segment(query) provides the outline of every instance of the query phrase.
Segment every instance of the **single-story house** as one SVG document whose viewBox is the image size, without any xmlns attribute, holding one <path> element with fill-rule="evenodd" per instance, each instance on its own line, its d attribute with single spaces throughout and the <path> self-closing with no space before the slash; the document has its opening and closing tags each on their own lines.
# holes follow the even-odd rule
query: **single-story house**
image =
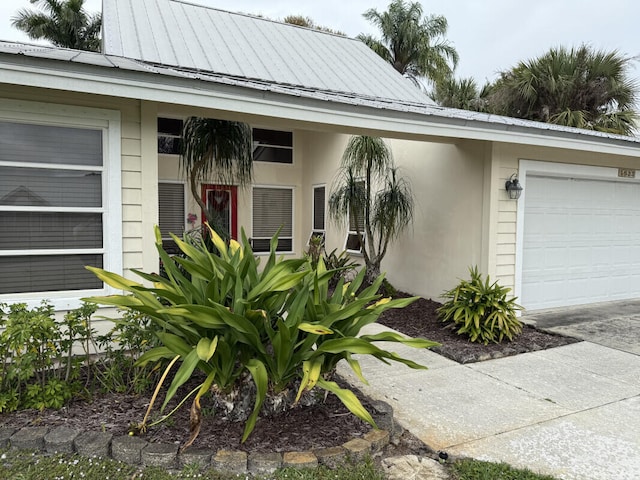
<svg viewBox="0 0 640 480">
<path fill-rule="evenodd" d="M 467 274 L 472 264 L 513 291 L 529 310 L 638 297 L 640 281 L 640 139 L 438 107 L 358 40 L 173 0 L 103 0 L 103 54 L 0 41 L 0 302 L 51 300 L 60 311 L 79 305 L 79 298 L 110 291 L 82 267 L 88 263 L 132 276 L 130 269 L 159 270 L 152 226 L 160 223 L 164 234 L 199 224 L 201 214 L 180 171 L 176 147 L 182 121 L 191 115 L 248 122 L 254 129 L 255 180 L 249 188 L 202 184 L 202 197 L 225 218 L 235 235 L 243 227 L 260 255 L 268 238 L 282 225 L 280 248 L 283 254 L 302 255 L 312 231 L 325 232 L 327 250 L 345 248 L 350 233 L 328 221 L 326 203 L 349 135 L 364 134 L 386 138 L 397 162 L 410 179 L 416 198 L 415 222 L 392 247 L 382 266 L 392 283 L 400 289 L 435 298 Z M 504 185 L 515 173 L 524 189 L 519 200 L 510 199 Z"/>
</svg>

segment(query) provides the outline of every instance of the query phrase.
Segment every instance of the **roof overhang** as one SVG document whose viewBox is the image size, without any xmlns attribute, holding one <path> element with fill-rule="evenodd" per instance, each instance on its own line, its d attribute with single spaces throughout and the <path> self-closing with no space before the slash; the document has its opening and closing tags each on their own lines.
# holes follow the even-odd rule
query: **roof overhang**
<svg viewBox="0 0 640 480">
<path fill-rule="evenodd" d="M 544 124 L 522 121 L 518 122 L 500 121 L 501 117 L 477 116 L 484 120 L 436 114 L 431 111 L 403 111 L 401 104 L 396 109 L 352 104 L 275 92 L 269 90 L 200 80 L 179 75 L 159 74 L 153 67 L 131 70 L 12 54 L 0 53 L 0 83 L 148 101 L 193 108 L 199 111 L 210 110 L 225 112 L 230 116 L 237 115 L 279 119 L 300 123 L 314 129 L 370 134 L 385 137 L 427 141 L 450 142 L 467 139 L 561 148 L 640 157 L 640 139 L 600 135 L 575 129 L 544 129 Z"/>
</svg>

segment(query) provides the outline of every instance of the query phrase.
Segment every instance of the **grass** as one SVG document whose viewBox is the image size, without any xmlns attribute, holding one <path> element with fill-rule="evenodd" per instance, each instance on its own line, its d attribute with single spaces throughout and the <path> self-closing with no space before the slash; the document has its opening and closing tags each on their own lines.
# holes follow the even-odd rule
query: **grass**
<svg viewBox="0 0 640 480">
<path fill-rule="evenodd" d="M 222 474 L 211 469 L 202 472 L 195 466 L 186 466 L 180 471 L 168 471 L 161 468 L 132 466 L 110 459 L 81 457 L 77 455 L 37 455 L 26 452 L 6 451 L 0 455 L 0 479 L 25 480 L 135 480 L 185 480 L 189 479 L 212 480 L 234 480 L 251 478 L 253 480 L 384 480 L 385 476 L 370 459 L 357 464 L 349 464 L 335 470 L 322 467 L 314 469 L 299 470 L 289 468 L 279 470 L 271 476 L 258 478 L 241 475 Z M 485 462 L 474 460 L 464 460 L 449 465 L 452 480 L 555 480 L 554 477 L 534 473 L 528 470 L 516 469 L 506 464 Z"/>
<path fill-rule="evenodd" d="M 138 467 L 129 465 L 110 459 L 81 457 L 77 455 L 37 455 L 26 452 L 6 451 L 0 455 L 0 479 L 23 480 L 131 480 L 184 480 L 189 479 L 212 480 L 235 480 L 249 478 L 245 475 L 222 474 L 211 469 L 202 472 L 193 466 L 186 466 L 180 471 L 169 472 L 165 469 L 153 467 Z M 375 466 L 371 459 L 356 465 L 346 465 L 336 470 L 320 467 L 316 469 L 298 470 L 289 468 L 280 470 L 271 476 L 259 478 L 268 480 L 384 480 L 384 475 Z"/>
<path fill-rule="evenodd" d="M 452 468 L 455 480 L 555 480 L 555 478 L 550 476 L 538 474 L 526 469 L 516 469 L 505 463 L 496 463 L 484 462 L 476 460 L 463 460 L 453 464 Z"/>
</svg>

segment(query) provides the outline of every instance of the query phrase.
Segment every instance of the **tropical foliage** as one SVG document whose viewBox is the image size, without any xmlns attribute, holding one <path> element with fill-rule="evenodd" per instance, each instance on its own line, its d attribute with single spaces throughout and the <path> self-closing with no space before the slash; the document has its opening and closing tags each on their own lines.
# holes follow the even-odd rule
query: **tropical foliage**
<svg viewBox="0 0 640 480">
<path fill-rule="evenodd" d="M 453 289 L 444 293 L 445 303 L 437 310 L 443 322 L 448 323 L 460 334 L 467 335 L 472 342 L 481 342 L 485 344 L 492 342 L 500 343 L 505 337 L 510 341 L 522 331 L 522 325 L 515 313 L 523 308 L 516 303 L 516 298 L 506 298 L 511 289 L 499 286 L 497 282 L 491 283 L 488 275 L 484 281 L 476 266 L 470 270 L 471 281 L 463 280 Z"/>
<path fill-rule="evenodd" d="M 296 401 L 305 392 L 317 387 L 333 393 L 356 415 L 373 424 L 372 418 L 351 391 L 340 387 L 329 378 L 339 360 L 345 359 L 361 379 L 362 373 L 354 354 L 370 354 L 383 361 L 393 360 L 415 368 L 423 367 L 376 346 L 378 341 L 394 341 L 420 348 L 434 346 L 429 340 L 406 338 L 392 332 L 358 336 L 362 327 L 375 321 L 381 313 L 390 308 L 401 308 L 415 299 L 383 300 L 375 293 L 382 282 L 382 276 L 358 294 L 364 275 L 362 271 L 350 285 L 341 280 L 331 295 L 328 290 L 328 283 L 334 272 L 327 271 L 321 258 L 315 271 L 307 259 L 286 259 L 276 257 L 277 236 L 271 240 L 271 251 L 262 270 L 243 231 L 241 244 L 232 240 L 228 246 L 213 229 L 209 232 L 217 253 L 211 253 L 202 241 L 185 241 L 173 236 L 185 257 L 169 257 L 163 249 L 159 231 L 156 227 L 157 247 L 168 277 L 135 271 L 142 279 L 152 283 L 150 287 L 97 268 L 87 267 L 106 283 L 129 294 L 95 298 L 91 301 L 131 310 L 150 317 L 157 328 L 157 336 L 162 345 L 149 351 L 140 358 L 139 363 L 172 360 L 166 372 L 176 363 L 180 363 L 166 394 L 163 408 L 196 370 L 204 373 L 206 379 L 188 395 L 195 395 L 191 406 L 192 434 L 187 447 L 198 434 L 201 422 L 201 397 L 213 388 L 223 392 L 233 390 L 238 383 L 250 378 L 255 386 L 254 408 L 246 423 L 243 440 L 251 433 L 267 395 L 277 395 L 299 381 Z M 145 430 L 144 420 L 138 429 Z"/>
<path fill-rule="evenodd" d="M 387 12 L 379 12 L 375 9 L 368 10 L 362 15 L 379 29 L 381 37 L 377 38 L 370 35 L 361 34 L 357 37 L 393 66 L 399 72 L 417 83 L 422 80 L 429 82 L 437 82 L 451 76 L 458 62 L 458 53 L 445 37 L 448 27 L 448 22 L 444 16 L 429 15 L 423 19 L 423 9 L 419 2 L 408 3 L 403 0 L 394 0 L 389 4 Z"/>
<path fill-rule="evenodd" d="M 457 79 L 453 77 L 449 77 L 436 83 L 434 88 L 429 95 L 435 102 L 444 107 L 476 111 L 487 111 L 487 96 L 491 87 L 487 84 L 481 90 L 473 78 L 467 78 Z"/>
<path fill-rule="evenodd" d="M 11 20 L 12 26 L 23 31 L 32 39 L 42 39 L 50 41 L 53 45 L 61 47 L 99 52 L 101 48 L 100 32 L 101 28 L 101 13 L 91 14 L 84 9 L 84 0 L 30 0 L 30 4 L 36 4 L 42 11 L 21 8 Z"/>
<path fill-rule="evenodd" d="M 368 282 L 373 282 L 380 274 L 381 262 L 386 255 L 389 244 L 412 222 L 414 203 L 410 184 L 405 178 L 401 177 L 393 161 L 390 149 L 380 137 L 354 136 L 349 141 L 343 155 L 340 172 L 332 187 L 329 200 L 329 214 L 336 223 L 346 225 L 351 224 L 360 240 L 360 245 L 366 266 Z"/>
<path fill-rule="evenodd" d="M 613 51 L 596 50 L 585 45 L 576 48 L 569 49 L 562 47 L 554 48 L 538 58 L 519 63 L 516 67 L 503 73 L 492 87 L 489 102 L 492 113 L 580 128 L 623 134 L 632 134 L 636 117 L 635 106 L 637 86 L 627 76 L 632 59 Z"/>
<path fill-rule="evenodd" d="M 308 16 L 296 15 L 287 15 L 283 20 L 284 23 L 300 26 L 329 33 L 336 35 L 342 36 L 346 36 L 345 33 L 328 27 L 316 24 L 314 20 Z"/>
<path fill-rule="evenodd" d="M 198 117 L 190 117 L 185 122 L 183 127 L 181 147 L 181 166 L 188 177 L 191 193 L 209 221 L 213 223 L 214 217 L 207 207 L 199 192 L 200 184 L 206 181 L 214 181 L 219 184 L 237 184 L 244 185 L 250 182 L 252 177 L 253 155 L 252 132 L 250 127 L 247 123 Z M 221 232 L 227 236 L 230 232 Z"/>
<path fill-rule="evenodd" d="M 638 90 L 638 85 L 629 78 L 629 71 L 633 58 L 626 57 L 615 51 L 596 50 L 584 45 L 577 48 L 569 49 L 562 47 L 552 49 L 540 57 L 521 62 L 512 69 L 501 72 L 499 79 L 479 89 L 477 84 L 472 78 L 464 79 L 446 78 L 437 82 L 430 95 L 437 103 L 443 106 L 490 113 L 566 126 L 626 135 L 632 135 L 636 129 Z"/>
</svg>

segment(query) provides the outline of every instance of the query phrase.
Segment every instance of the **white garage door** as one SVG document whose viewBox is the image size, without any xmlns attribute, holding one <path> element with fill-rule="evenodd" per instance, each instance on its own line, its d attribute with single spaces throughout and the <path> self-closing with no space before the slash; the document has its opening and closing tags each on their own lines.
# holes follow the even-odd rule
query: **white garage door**
<svg viewBox="0 0 640 480">
<path fill-rule="evenodd" d="M 533 176 L 526 176 L 526 201 L 524 215 L 521 303 L 530 310 L 640 297 L 640 184 L 608 180 L 595 180 Z"/>
</svg>

